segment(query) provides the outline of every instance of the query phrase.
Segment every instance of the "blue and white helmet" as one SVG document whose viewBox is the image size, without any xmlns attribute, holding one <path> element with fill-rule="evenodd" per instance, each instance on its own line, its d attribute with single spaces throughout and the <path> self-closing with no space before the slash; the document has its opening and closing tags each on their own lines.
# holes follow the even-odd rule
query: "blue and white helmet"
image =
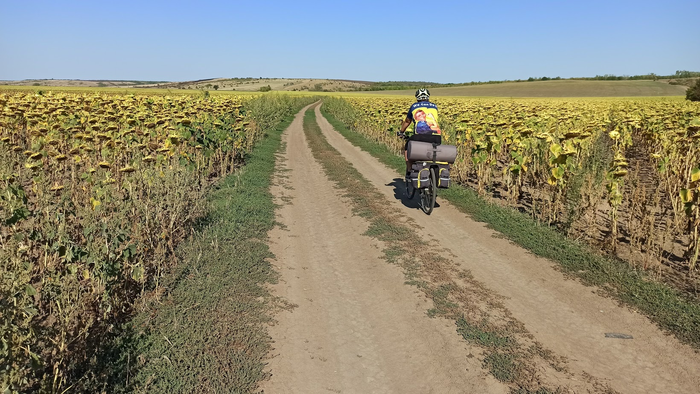
<svg viewBox="0 0 700 394">
<path fill-rule="evenodd" d="M 425 88 L 421 88 L 416 91 L 415 96 L 418 101 L 429 100 L 430 94 L 429 90 Z"/>
</svg>

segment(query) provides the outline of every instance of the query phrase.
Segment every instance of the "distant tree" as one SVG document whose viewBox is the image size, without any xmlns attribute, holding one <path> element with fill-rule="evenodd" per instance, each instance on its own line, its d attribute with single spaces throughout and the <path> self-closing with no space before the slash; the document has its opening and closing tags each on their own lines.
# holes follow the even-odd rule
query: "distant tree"
<svg viewBox="0 0 700 394">
<path fill-rule="evenodd" d="M 218 90 L 219 89 L 219 85 L 215 85 L 217 84 L 213 85 L 214 90 Z"/>
<path fill-rule="evenodd" d="M 684 70 L 677 70 L 675 74 L 676 77 L 679 78 L 686 78 L 691 77 L 691 72 Z"/>
<path fill-rule="evenodd" d="M 264 86 L 260 87 L 259 91 L 263 92 L 267 92 L 272 90 L 271 86 L 269 85 Z"/>
<path fill-rule="evenodd" d="M 700 79 L 698 79 L 694 85 L 687 89 L 686 94 L 686 99 L 692 101 L 700 101 Z"/>
</svg>

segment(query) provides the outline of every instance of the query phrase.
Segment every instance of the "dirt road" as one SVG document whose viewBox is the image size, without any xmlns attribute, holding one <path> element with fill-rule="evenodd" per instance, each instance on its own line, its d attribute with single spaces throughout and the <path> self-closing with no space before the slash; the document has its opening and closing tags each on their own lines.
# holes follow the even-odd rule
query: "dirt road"
<svg viewBox="0 0 700 394">
<path fill-rule="evenodd" d="M 285 133 L 286 146 L 273 192 L 281 205 L 277 215 L 281 225 L 270 234 L 281 279 L 274 292 L 297 306 L 280 314 L 271 331 L 275 350 L 268 367 L 273 377 L 262 385 L 266 393 L 505 393 L 510 389 L 485 371 L 479 350 L 467 343 L 456 331 L 454 321 L 426 316 L 431 303 L 413 287 L 406 285 L 402 270 L 382 259 L 382 243 L 363 234 L 369 226 L 364 219 L 352 215 L 350 207 L 314 159 L 303 135 L 300 115 Z M 401 210 L 452 255 L 453 262 L 470 273 L 500 300 L 507 309 L 545 349 L 565 361 L 568 373 L 548 375 L 545 380 L 572 392 L 671 393 L 700 393 L 700 355 L 660 331 L 647 319 L 596 294 L 596 290 L 566 278 L 548 261 L 534 256 L 456 210 L 443 200 L 430 217 L 396 197 L 395 173 L 336 133 L 317 111 L 317 119 L 328 141 L 391 201 L 387 209 Z M 605 333 L 625 333 L 635 339 L 606 338 Z"/>
</svg>

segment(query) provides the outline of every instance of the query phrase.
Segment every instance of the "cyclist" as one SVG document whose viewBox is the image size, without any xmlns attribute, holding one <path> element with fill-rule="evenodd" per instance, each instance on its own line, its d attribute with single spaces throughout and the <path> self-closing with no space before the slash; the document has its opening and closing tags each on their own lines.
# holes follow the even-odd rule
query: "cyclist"
<svg viewBox="0 0 700 394">
<path fill-rule="evenodd" d="M 417 102 L 410 107 L 405 118 L 400 127 L 398 135 L 405 136 L 405 131 L 412 122 L 415 122 L 414 134 L 409 137 L 404 147 L 404 155 L 406 162 L 406 177 L 410 176 L 411 169 L 414 162 L 408 160 L 407 155 L 407 150 L 408 142 L 412 140 L 417 141 L 441 144 L 441 131 L 438 124 L 438 110 L 437 105 L 429 101 L 430 95 L 429 90 L 425 88 L 421 88 L 416 91 L 415 95 Z"/>
</svg>

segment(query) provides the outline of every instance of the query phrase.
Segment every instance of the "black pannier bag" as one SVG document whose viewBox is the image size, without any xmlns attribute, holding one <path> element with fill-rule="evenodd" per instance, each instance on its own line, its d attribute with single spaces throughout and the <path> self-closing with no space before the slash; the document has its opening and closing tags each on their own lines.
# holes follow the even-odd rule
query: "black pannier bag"
<svg viewBox="0 0 700 394">
<path fill-rule="evenodd" d="M 449 188 L 450 182 L 450 166 L 441 164 L 438 168 L 438 187 L 441 188 Z"/>
<path fill-rule="evenodd" d="M 415 189 L 425 188 L 429 186 L 430 180 L 430 168 L 427 166 L 423 167 L 422 164 L 417 163 L 412 165 L 411 178 L 412 184 Z"/>
</svg>

